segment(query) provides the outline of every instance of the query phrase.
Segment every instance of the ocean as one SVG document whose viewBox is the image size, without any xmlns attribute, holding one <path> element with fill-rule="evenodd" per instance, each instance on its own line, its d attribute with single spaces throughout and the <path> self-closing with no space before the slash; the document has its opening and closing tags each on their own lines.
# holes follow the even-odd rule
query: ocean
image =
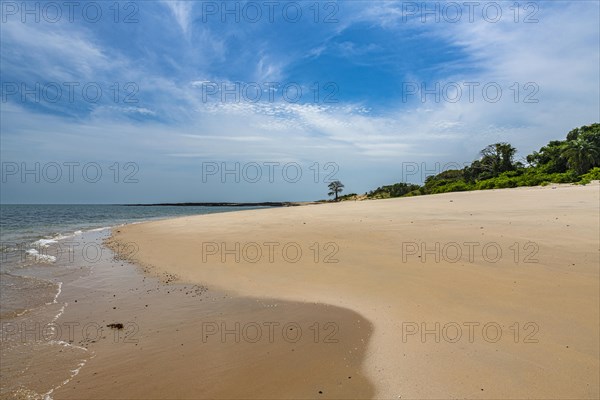
<svg viewBox="0 0 600 400">
<path fill-rule="evenodd" d="M 0 205 L 0 320 L 27 312 L 37 305 L 43 305 L 50 292 L 56 293 L 59 289 L 56 279 L 48 279 L 50 267 L 60 273 L 60 268 L 72 265 L 71 257 L 66 253 L 84 245 L 79 239 L 84 232 L 99 232 L 125 224 L 174 217 L 235 211 L 243 209 L 264 208 L 258 207 L 161 206 L 89 205 Z"/>
</svg>

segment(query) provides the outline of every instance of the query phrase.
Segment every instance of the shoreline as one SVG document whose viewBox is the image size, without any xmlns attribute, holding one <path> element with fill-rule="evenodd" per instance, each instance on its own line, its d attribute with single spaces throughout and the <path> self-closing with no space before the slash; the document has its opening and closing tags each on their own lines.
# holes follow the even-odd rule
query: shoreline
<svg viewBox="0 0 600 400">
<path fill-rule="evenodd" d="M 194 207 L 198 206 L 211 207 L 284 207 L 299 206 L 313 204 L 320 204 L 316 201 L 306 201 L 304 202 L 261 202 L 251 203 L 243 202 L 239 203 L 235 202 L 193 202 L 171 203 L 155 203 L 145 204 L 141 203 L 137 204 L 117 204 L 124 206 L 153 207 L 169 206 L 186 207 Z"/>
<path fill-rule="evenodd" d="M 284 300 L 328 304 L 356 311 L 374 325 L 373 337 L 366 352 L 365 365 L 377 397 L 406 397 L 431 398 L 448 395 L 474 398 L 517 397 L 565 398 L 570 397 L 593 398 L 598 396 L 598 379 L 589 373 L 598 370 L 598 308 L 598 270 L 594 263 L 598 258 L 594 237 L 599 188 L 598 183 L 586 186 L 558 186 L 455 193 L 364 202 L 344 202 L 312 207 L 258 210 L 177 218 L 122 227 L 112 238 L 118 242 L 135 242 L 140 248 L 133 261 L 190 282 L 205 282 L 213 287 L 234 292 L 240 296 L 266 296 Z M 504 259 L 494 263 L 480 258 L 470 263 L 464 254 L 454 263 L 418 259 L 402 260 L 398 244 L 457 243 L 484 239 L 505 251 Z M 476 321 L 477 326 L 499 326 L 505 336 L 497 344 L 486 340 L 438 343 L 402 337 L 410 329 L 462 324 Z M 257 255 L 259 251 L 265 255 L 271 241 L 304 251 L 301 259 L 283 255 L 272 261 Z M 526 265 L 524 258 L 531 255 L 531 244 L 537 246 L 538 262 Z M 522 338 L 537 329 L 537 343 L 526 345 Z M 520 337 L 517 344 L 509 339 L 510 328 L 518 326 Z M 337 249 L 321 247 L 318 256 L 311 245 L 337 244 Z M 449 359 L 462 367 L 448 373 Z M 438 382 L 434 387 L 427 385 L 424 375 Z M 521 254 L 511 253 L 510 246 L 517 243 Z M 510 389 L 500 384 L 504 380 L 514 381 Z M 332 253 L 337 263 L 324 262 Z M 553 366 L 555 357 L 561 357 L 561 364 Z"/>
<path fill-rule="evenodd" d="M 361 363 L 372 329 L 369 322 L 351 310 L 321 304 L 294 302 L 265 297 L 246 297 L 201 284 L 176 281 L 171 274 L 154 274 L 124 260 L 123 248 L 113 253 L 108 242 L 110 231 L 82 232 L 81 243 L 102 245 L 101 257 L 90 262 L 77 251 L 71 263 L 58 265 L 46 264 L 35 268 L 56 269 L 57 293 L 42 307 L 36 307 L 21 317 L 3 319 L 3 397 L 61 399 L 102 398 L 316 398 L 372 398 L 374 390 L 362 371 Z M 24 375 L 18 372 L 23 365 L 31 373 Z M 264 376 L 269 376 L 269 385 L 265 385 Z"/>
</svg>

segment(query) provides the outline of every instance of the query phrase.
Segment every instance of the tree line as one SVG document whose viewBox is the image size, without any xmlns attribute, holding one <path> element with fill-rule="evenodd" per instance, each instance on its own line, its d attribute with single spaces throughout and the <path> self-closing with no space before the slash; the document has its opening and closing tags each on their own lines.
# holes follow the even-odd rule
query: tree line
<svg viewBox="0 0 600 400">
<path fill-rule="evenodd" d="M 482 149 L 479 158 L 463 169 L 452 169 L 427 177 L 423 185 L 402 182 L 380 187 L 365 194 L 366 198 L 385 198 L 431 194 L 460 191 L 545 185 L 552 183 L 575 183 L 586 184 L 593 180 L 600 180 L 600 122 L 572 129 L 567 135 L 565 140 L 554 140 L 525 157 L 523 161 L 515 161 L 516 148 L 505 142 L 491 144 Z M 356 198 L 356 193 L 338 197 L 341 201 Z M 339 192 L 335 191 L 329 195 L 335 194 L 337 200 Z"/>
</svg>

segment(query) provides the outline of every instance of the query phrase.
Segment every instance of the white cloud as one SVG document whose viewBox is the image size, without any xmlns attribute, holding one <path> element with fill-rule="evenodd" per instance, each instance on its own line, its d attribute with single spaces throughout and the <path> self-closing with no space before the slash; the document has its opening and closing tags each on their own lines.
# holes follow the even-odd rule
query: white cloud
<svg viewBox="0 0 600 400">
<path fill-rule="evenodd" d="M 194 1 L 177 1 L 167 0 L 162 2 L 168 7 L 180 28 L 185 35 L 189 34 L 191 22 L 191 15 Z"/>
<path fill-rule="evenodd" d="M 29 77 L 42 76 L 47 80 L 56 80 L 62 82 L 85 78 L 92 80 L 97 77 L 97 70 L 105 70 L 119 65 L 119 59 L 114 57 L 114 54 L 109 57 L 99 45 L 94 43 L 93 36 L 81 29 L 77 30 L 71 29 L 64 24 L 25 24 L 18 21 L 11 21 L 2 24 L 3 69 L 9 69 L 14 72 L 18 71 L 24 76 Z"/>
</svg>

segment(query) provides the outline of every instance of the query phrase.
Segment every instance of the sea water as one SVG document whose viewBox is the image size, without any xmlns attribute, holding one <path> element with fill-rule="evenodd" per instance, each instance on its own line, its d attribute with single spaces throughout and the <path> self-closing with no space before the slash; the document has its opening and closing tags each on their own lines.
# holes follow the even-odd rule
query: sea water
<svg viewBox="0 0 600 400">
<path fill-rule="evenodd" d="M 59 282 L 51 278 L 49 271 L 60 273 L 62 264 L 69 264 L 68 251 L 84 245 L 77 240 L 83 232 L 107 230 L 124 224 L 173 217 L 234 211 L 259 207 L 217 207 L 195 206 L 135 206 L 113 205 L 0 205 L 0 319 L 8 318 L 25 313 L 34 308 L 44 304 L 54 297 L 59 290 Z M 60 246 L 62 241 L 68 245 Z"/>
</svg>

